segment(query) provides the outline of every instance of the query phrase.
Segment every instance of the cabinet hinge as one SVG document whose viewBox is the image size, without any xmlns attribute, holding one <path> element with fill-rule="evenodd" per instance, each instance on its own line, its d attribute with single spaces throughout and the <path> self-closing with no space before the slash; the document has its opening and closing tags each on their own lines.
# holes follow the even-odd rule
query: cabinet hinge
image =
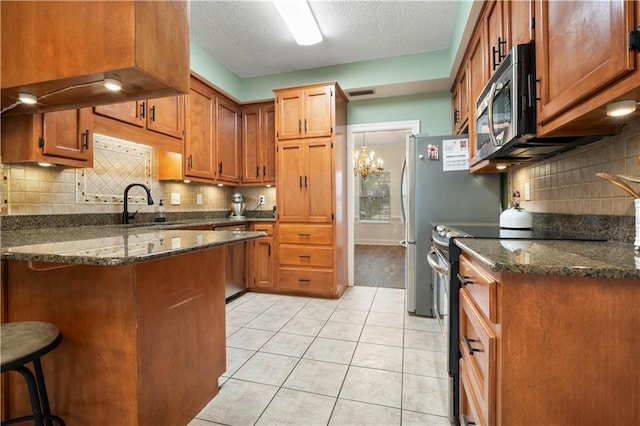
<svg viewBox="0 0 640 426">
<path fill-rule="evenodd" d="M 640 52 L 640 25 L 638 25 L 636 30 L 635 31 L 631 31 L 629 35 L 629 49 L 632 49 L 636 51 L 636 52 Z"/>
<path fill-rule="evenodd" d="M 44 139 L 43 137 L 39 137 L 38 142 L 38 144 L 39 148 L 43 148 L 44 146 Z"/>
</svg>

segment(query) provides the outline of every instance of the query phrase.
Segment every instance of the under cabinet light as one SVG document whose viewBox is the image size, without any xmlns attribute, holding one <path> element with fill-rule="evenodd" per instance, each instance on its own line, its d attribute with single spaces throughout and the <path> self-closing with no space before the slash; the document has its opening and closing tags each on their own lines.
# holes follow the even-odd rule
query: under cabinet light
<svg viewBox="0 0 640 426">
<path fill-rule="evenodd" d="M 507 168 L 507 165 L 505 164 L 497 164 L 496 167 L 496 169 L 501 170 L 503 170 Z"/>
<path fill-rule="evenodd" d="M 122 85 L 120 81 L 116 79 L 110 78 L 104 78 L 103 83 L 104 87 L 111 91 L 119 91 L 122 89 Z"/>
<path fill-rule="evenodd" d="M 607 105 L 606 110 L 606 115 L 615 117 L 627 115 L 635 111 L 637 102 L 634 100 L 621 100 L 623 101 L 614 102 Z"/>
<path fill-rule="evenodd" d="M 321 42 L 323 38 L 316 21 L 306 0 L 302 1 L 274 1 L 273 3 L 296 41 L 298 45 L 312 45 Z"/>
<path fill-rule="evenodd" d="M 19 97 L 18 98 L 21 103 L 28 104 L 36 104 L 37 102 L 37 97 L 34 95 L 27 93 L 19 93 Z"/>
<path fill-rule="evenodd" d="M 54 164 L 46 162 L 38 162 L 37 164 L 42 167 L 53 167 L 54 165 Z"/>
</svg>

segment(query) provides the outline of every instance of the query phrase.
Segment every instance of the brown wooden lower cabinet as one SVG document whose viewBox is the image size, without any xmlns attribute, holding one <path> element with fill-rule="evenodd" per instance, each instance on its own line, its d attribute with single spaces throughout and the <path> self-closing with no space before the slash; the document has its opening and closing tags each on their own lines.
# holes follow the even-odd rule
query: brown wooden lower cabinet
<svg viewBox="0 0 640 426">
<path fill-rule="evenodd" d="M 25 261 L 8 261 L 5 288 L 6 321 L 42 320 L 55 324 L 63 334 L 62 344 L 42 359 L 52 411 L 63 418 L 67 425 L 185 425 L 218 393 L 218 378 L 226 369 L 225 330 L 224 246 L 129 265 L 97 266 L 42 263 L 38 264 Z M 29 412 L 24 381 L 19 375 L 10 376 L 8 404 L 11 418 Z"/>
<path fill-rule="evenodd" d="M 640 357 L 636 354 L 640 347 L 639 280 L 507 273 L 497 273 L 487 269 L 471 255 L 463 254 L 460 259 L 460 274 L 467 282 L 460 291 L 460 391 L 459 396 L 460 424 L 493 425 L 629 425 L 640 425 Z"/>
</svg>

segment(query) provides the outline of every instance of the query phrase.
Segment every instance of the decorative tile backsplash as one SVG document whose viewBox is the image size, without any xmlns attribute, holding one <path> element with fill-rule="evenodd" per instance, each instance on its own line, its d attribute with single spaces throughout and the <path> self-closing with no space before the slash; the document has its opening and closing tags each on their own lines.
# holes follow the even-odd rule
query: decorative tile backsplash
<svg viewBox="0 0 640 426">
<path fill-rule="evenodd" d="M 124 189 L 131 183 L 142 183 L 151 188 L 152 172 L 152 147 L 129 142 L 97 134 L 94 138 L 94 168 L 76 169 L 76 185 L 77 189 L 76 198 L 77 203 L 102 203 L 123 204 Z M 146 198 L 145 194 L 136 195 L 131 192 L 129 196 L 129 203 L 146 203 Z"/>
</svg>

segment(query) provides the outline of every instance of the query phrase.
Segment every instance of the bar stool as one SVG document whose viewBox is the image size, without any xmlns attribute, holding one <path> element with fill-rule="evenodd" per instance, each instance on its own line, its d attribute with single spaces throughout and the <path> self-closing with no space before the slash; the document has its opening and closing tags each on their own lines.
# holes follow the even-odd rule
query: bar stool
<svg viewBox="0 0 640 426">
<path fill-rule="evenodd" d="M 12 419 L 2 422 L 2 426 L 29 420 L 34 420 L 36 426 L 50 425 L 54 422 L 64 426 L 64 421 L 59 417 L 51 414 L 44 378 L 40 361 L 40 357 L 48 353 L 60 344 L 62 340 L 62 335 L 55 325 L 44 322 L 36 321 L 27 321 L 25 322 L 9 322 L 1 325 L 1 372 L 16 371 L 24 377 L 27 383 L 32 409 L 32 415 Z M 35 374 L 26 366 L 29 362 L 33 362 Z"/>
</svg>

